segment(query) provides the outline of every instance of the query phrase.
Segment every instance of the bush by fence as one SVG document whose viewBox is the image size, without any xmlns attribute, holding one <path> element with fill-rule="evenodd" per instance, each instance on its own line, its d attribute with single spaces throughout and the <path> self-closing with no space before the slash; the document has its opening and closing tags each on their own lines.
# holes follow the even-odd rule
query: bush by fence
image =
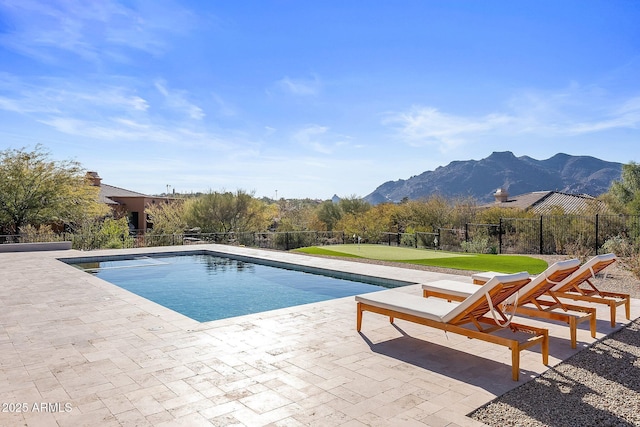
<svg viewBox="0 0 640 427">
<path fill-rule="evenodd" d="M 413 233 L 379 233 L 359 242 L 419 248 L 482 253 L 523 254 L 555 254 L 588 255 L 607 251 L 608 246 L 637 249 L 640 242 L 640 216 L 608 215 L 582 216 L 568 215 L 549 215 L 536 218 L 501 218 L 498 224 L 466 224 L 457 228 L 442 228 L 432 233 L 419 232 Z M 306 246 L 317 246 L 346 243 L 358 243 L 358 236 L 348 236 L 342 231 L 329 232 L 323 231 L 297 231 L 293 232 L 201 233 L 161 234 L 145 233 L 133 233 L 115 238 L 109 235 L 108 239 L 98 234 L 84 233 L 38 234 L 30 233 L 18 235 L 0 236 L 0 243 L 20 243 L 72 241 L 74 249 L 87 250 L 102 248 L 127 248 L 210 243 L 232 244 L 271 249 L 288 250 Z"/>
</svg>

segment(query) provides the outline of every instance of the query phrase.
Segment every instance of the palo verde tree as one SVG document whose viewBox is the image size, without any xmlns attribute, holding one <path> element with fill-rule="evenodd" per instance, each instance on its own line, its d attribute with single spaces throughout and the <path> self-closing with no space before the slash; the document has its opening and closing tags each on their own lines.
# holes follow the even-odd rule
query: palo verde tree
<svg viewBox="0 0 640 427">
<path fill-rule="evenodd" d="M 269 221 L 265 204 L 248 193 L 242 190 L 234 192 L 209 192 L 189 201 L 185 206 L 185 215 L 184 220 L 192 227 L 200 228 L 202 232 L 208 233 L 223 232 L 239 232 L 265 230 Z"/>
<path fill-rule="evenodd" d="M 24 148 L 0 151 L 0 224 L 6 232 L 13 234 L 19 233 L 21 228 L 28 225 L 35 227 L 42 225 L 77 223 L 88 217 L 106 214 L 107 207 L 98 200 L 99 189 L 91 185 L 85 176 L 85 172 L 79 163 L 74 161 L 55 161 L 50 159 L 50 153 L 38 144 L 32 152 Z"/>
<path fill-rule="evenodd" d="M 173 200 L 166 203 L 155 204 L 148 206 L 146 211 L 149 218 L 153 225 L 153 227 L 149 232 L 153 234 L 179 234 L 188 229 L 188 224 L 185 218 L 185 203 L 189 203 L 182 200 Z"/>
</svg>

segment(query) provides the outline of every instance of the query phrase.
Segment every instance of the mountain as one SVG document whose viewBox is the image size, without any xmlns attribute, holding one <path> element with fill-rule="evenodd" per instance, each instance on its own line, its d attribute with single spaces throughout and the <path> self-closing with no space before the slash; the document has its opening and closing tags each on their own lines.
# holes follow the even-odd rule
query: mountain
<svg viewBox="0 0 640 427">
<path fill-rule="evenodd" d="M 405 180 L 389 181 L 381 185 L 364 198 L 371 204 L 387 202 L 398 202 L 405 198 L 412 199 L 425 198 L 435 194 L 449 198 L 460 197 L 472 197 L 481 202 L 489 202 L 493 200 L 493 193 L 499 188 L 505 188 L 511 196 L 535 191 L 552 190 L 575 194 L 588 194 L 594 196 L 607 192 L 612 182 L 621 178 L 622 163 L 604 161 L 590 156 L 575 156 L 559 153 L 546 160 L 537 160 L 527 156 L 517 157 L 510 151 L 494 152 L 488 157 L 482 160 L 454 161 L 443 167 L 439 167 L 433 171 L 428 171 Z"/>
</svg>

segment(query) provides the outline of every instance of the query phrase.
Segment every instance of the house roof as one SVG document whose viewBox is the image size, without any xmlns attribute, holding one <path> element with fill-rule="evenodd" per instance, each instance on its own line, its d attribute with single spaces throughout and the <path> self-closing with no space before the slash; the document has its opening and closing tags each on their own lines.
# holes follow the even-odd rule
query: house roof
<svg viewBox="0 0 640 427">
<path fill-rule="evenodd" d="M 121 204 L 113 199 L 114 198 L 151 198 L 152 196 L 136 192 L 105 184 L 100 184 L 100 189 L 99 198 L 101 202 L 112 205 L 116 205 Z"/>
<path fill-rule="evenodd" d="M 559 208 L 568 214 L 574 214 L 581 213 L 591 208 L 596 204 L 596 210 L 601 211 L 607 210 L 605 205 L 592 196 L 584 194 L 571 194 L 554 191 L 537 191 L 508 197 L 506 201 L 490 203 L 483 206 L 487 208 L 497 206 L 515 208 L 526 210 L 532 210 L 537 213 L 546 213 L 555 208 Z"/>
</svg>

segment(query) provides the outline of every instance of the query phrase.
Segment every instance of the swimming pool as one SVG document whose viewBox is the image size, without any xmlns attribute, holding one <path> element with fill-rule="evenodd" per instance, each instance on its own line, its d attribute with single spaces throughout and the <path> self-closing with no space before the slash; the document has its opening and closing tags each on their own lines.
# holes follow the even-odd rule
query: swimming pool
<svg viewBox="0 0 640 427">
<path fill-rule="evenodd" d="M 328 275 L 302 271 L 303 267 L 291 265 L 273 266 L 214 254 L 190 254 L 186 255 L 157 256 L 153 255 L 111 259 L 107 258 L 98 258 L 87 261 L 64 260 L 68 263 L 113 284 L 198 321 L 203 322 L 233 317 L 376 291 L 389 287 L 403 286 L 408 283 L 377 279 L 377 284 L 337 277 L 338 272 L 327 272 Z"/>
</svg>

